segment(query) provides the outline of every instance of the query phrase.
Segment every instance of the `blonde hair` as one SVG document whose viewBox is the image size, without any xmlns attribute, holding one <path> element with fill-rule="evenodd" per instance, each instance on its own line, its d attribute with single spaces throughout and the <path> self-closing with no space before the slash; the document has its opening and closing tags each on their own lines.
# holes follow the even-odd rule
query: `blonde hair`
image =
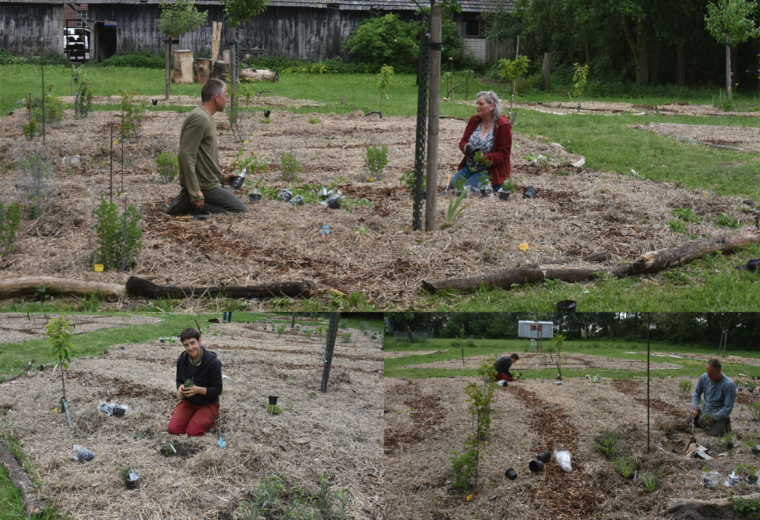
<svg viewBox="0 0 760 520">
<path fill-rule="evenodd" d="M 503 114 L 500 107 L 500 101 L 496 93 L 492 91 L 482 91 L 477 94 L 476 99 L 482 97 L 486 103 L 493 106 L 492 115 L 494 122 L 500 118 Z"/>
</svg>

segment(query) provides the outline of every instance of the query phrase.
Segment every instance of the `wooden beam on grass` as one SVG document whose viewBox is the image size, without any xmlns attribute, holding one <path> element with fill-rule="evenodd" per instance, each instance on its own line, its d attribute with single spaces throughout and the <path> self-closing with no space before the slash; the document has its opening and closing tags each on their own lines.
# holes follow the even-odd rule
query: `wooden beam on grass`
<svg viewBox="0 0 760 520">
<path fill-rule="evenodd" d="M 671 499 L 668 504 L 665 514 L 670 515 L 686 510 L 693 510 L 699 513 L 714 513 L 716 508 L 721 509 L 728 508 L 733 506 L 733 501 L 729 499 L 723 498 L 704 500 L 688 498 L 686 499 Z M 760 499 L 760 493 L 755 493 L 738 497 L 734 497 L 734 499 L 752 500 L 756 500 Z"/>
<path fill-rule="evenodd" d="M 36 490 L 14 456 L 5 444 L 0 442 L 0 463 L 6 471 L 11 481 L 17 489 L 22 502 L 26 518 L 28 518 L 35 514 L 39 514 L 43 512 L 44 508 L 42 501 L 38 498 Z"/>
<path fill-rule="evenodd" d="M 282 282 L 251 286 L 205 287 L 181 287 L 159 286 L 147 280 L 132 275 L 128 280 L 126 286 L 127 293 L 131 295 L 152 298 L 176 298 L 199 297 L 207 296 L 212 297 L 223 296 L 231 298 L 245 298 L 300 297 L 310 297 L 311 284 L 307 281 L 293 282 Z"/>
<path fill-rule="evenodd" d="M 23 277 L 12 279 L 0 280 L 0 298 L 6 298 L 22 296 L 33 296 L 43 292 L 50 295 L 72 295 L 82 297 L 88 297 L 93 295 L 110 302 L 118 301 L 125 293 L 124 285 L 50 277 Z"/>
</svg>

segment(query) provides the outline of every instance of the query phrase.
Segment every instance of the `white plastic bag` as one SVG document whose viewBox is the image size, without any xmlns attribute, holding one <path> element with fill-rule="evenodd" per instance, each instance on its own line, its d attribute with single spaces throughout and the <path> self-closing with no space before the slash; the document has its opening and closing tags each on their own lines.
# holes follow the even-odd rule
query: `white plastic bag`
<svg viewBox="0 0 760 520">
<path fill-rule="evenodd" d="M 73 451 L 71 457 L 73 459 L 83 463 L 90 461 L 94 458 L 94 454 L 84 447 L 79 445 L 73 445 Z"/>
<path fill-rule="evenodd" d="M 572 472 L 571 459 L 571 453 L 563 448 L 561 445 L 559 445 L 554 447 L 554 457 L 557 462 L 563 470 L 568 473 Z"/>
<path fill-rule="evenodd" d="M 736 472 L 732 472 L 727 478 L 728 479 L 724 482 L 724 486 L 729 487 L 733 487 L 737 486 L 740 482 L 741 478 L 734 473 Z"/>
<path fill-rule="evenodd" d="M 100 410 L 110 416 L 116 415 L 118 417 L 125 415 L 129 410 L 128 406 L 124 405 L 120 405 L 117 403 L 112 403 L 100 402 Z"/>
<path fill-rule="evenodd" d="M 712 471 L 708 472 L 704 472 L 701 474 L 700 481 L 704 487 L 710 489 L 715 488 L 720 478 L 720 474 L 716 471 Z"/>
</svg>

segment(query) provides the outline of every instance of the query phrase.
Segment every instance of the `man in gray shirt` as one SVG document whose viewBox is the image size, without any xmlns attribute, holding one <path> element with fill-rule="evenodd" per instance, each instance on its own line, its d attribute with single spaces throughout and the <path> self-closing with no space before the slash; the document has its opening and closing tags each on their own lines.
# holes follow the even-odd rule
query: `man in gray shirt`
<svg viewBox="0 0 760 520">
<path fill-rule="evenodd" d="M 724 435 L 726 431 L 730 431 L 730 415 L 734 405 L 736 389 L 735 383 L 721 372 L 722 367 L 720 361 L 714 358 L 709 360 L 706 367 L 706 373 L 700 376 L 693 395 L 693 407 L 691 415 L 695 427 L 709 428 L 708 435 L 716 437 Z M 700 410 L 700 397 L 704 392 L 704 402 Z"/>
</svg>

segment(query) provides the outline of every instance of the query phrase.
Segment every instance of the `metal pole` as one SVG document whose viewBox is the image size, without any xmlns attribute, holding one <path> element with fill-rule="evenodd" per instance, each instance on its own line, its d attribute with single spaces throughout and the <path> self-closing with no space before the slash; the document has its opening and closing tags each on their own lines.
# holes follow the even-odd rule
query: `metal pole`
<svg viewBox="0 0 760 520">
<path fill-rule="evenodd" d="M 109 202 L 112 202 L 113 196 L 113 123 L 110 126 L 110 133 L 111 137 L 110 142 L 110 171 L 109 192 Z"/>
<path fill-rule="evenodd" d="M 124 111 L 122 107 L 122 129 L 121 150 L 121 193 L 125 192 L 124 191 L 124 136 L 123 134 L 124 130 Z"/>
<path fill-rule="evenodd" d="M 320 391 L 326 394 L 331 365 L 338 329 L 340 313 L 330 313 L 330 318 L 328 335 L 326 339 L 326 348 L 324 360 L 324 365 L 322 381 Z"/>
<path fill-rule="evenodd" d="M 40 30 L 40 63 L 41 67 L 42 89 L 42 111 L 43 141 L 43 146 L 47 145 L 46 144 L 46 118 L 45 89 L 44 66 L 44 37 L 42 28 L 44 23 L 44 17 L 41 21 Z"/>
<path fill-rule="evenodd" d="M 423 180 L 425 164 L 425 146 L 426 142 L 425 127 L 428 105 L 428 79 L 430 54 L 429 39 L 429 34 L 421 34 L 418 73 L 418 102 L 416 132 L 415 159 L 415 169 L 412 193 L 413 197 L 413 230 L 417 231 L 422 229 L 422 210 Z"/>
<path fill-rule="evenodd" d="M 516 79 L 513 85 L 513 89 L 510 104 L 510 120 L 512 116 L 512 115 L 514 99 L 515 97 L 516 85 Z M 517 40 L 516 53 L 516 60 L 518 56 L 519 58 L 519 45 L 520 39 L 519 36 Z"/>
<path fill-rule="evenodd" d="M 438 185 L 437 178 L 439 133 L 440 78 L 441 67 L 442 31 L 442 6 L 432 6 L 430 24 L 430 46 L 431 50 L 430 63 L 430 78 L 428 129 L 427 172 L 425 230 L 430 231 L 436 230 L 437 189 Z"/>
<path fill-rule="evenodd" d="M 651 313 L 652 312 L 648 313 L 647 328 L 647 452 L 650 453 L 650 329 Z"/>
</svg>

